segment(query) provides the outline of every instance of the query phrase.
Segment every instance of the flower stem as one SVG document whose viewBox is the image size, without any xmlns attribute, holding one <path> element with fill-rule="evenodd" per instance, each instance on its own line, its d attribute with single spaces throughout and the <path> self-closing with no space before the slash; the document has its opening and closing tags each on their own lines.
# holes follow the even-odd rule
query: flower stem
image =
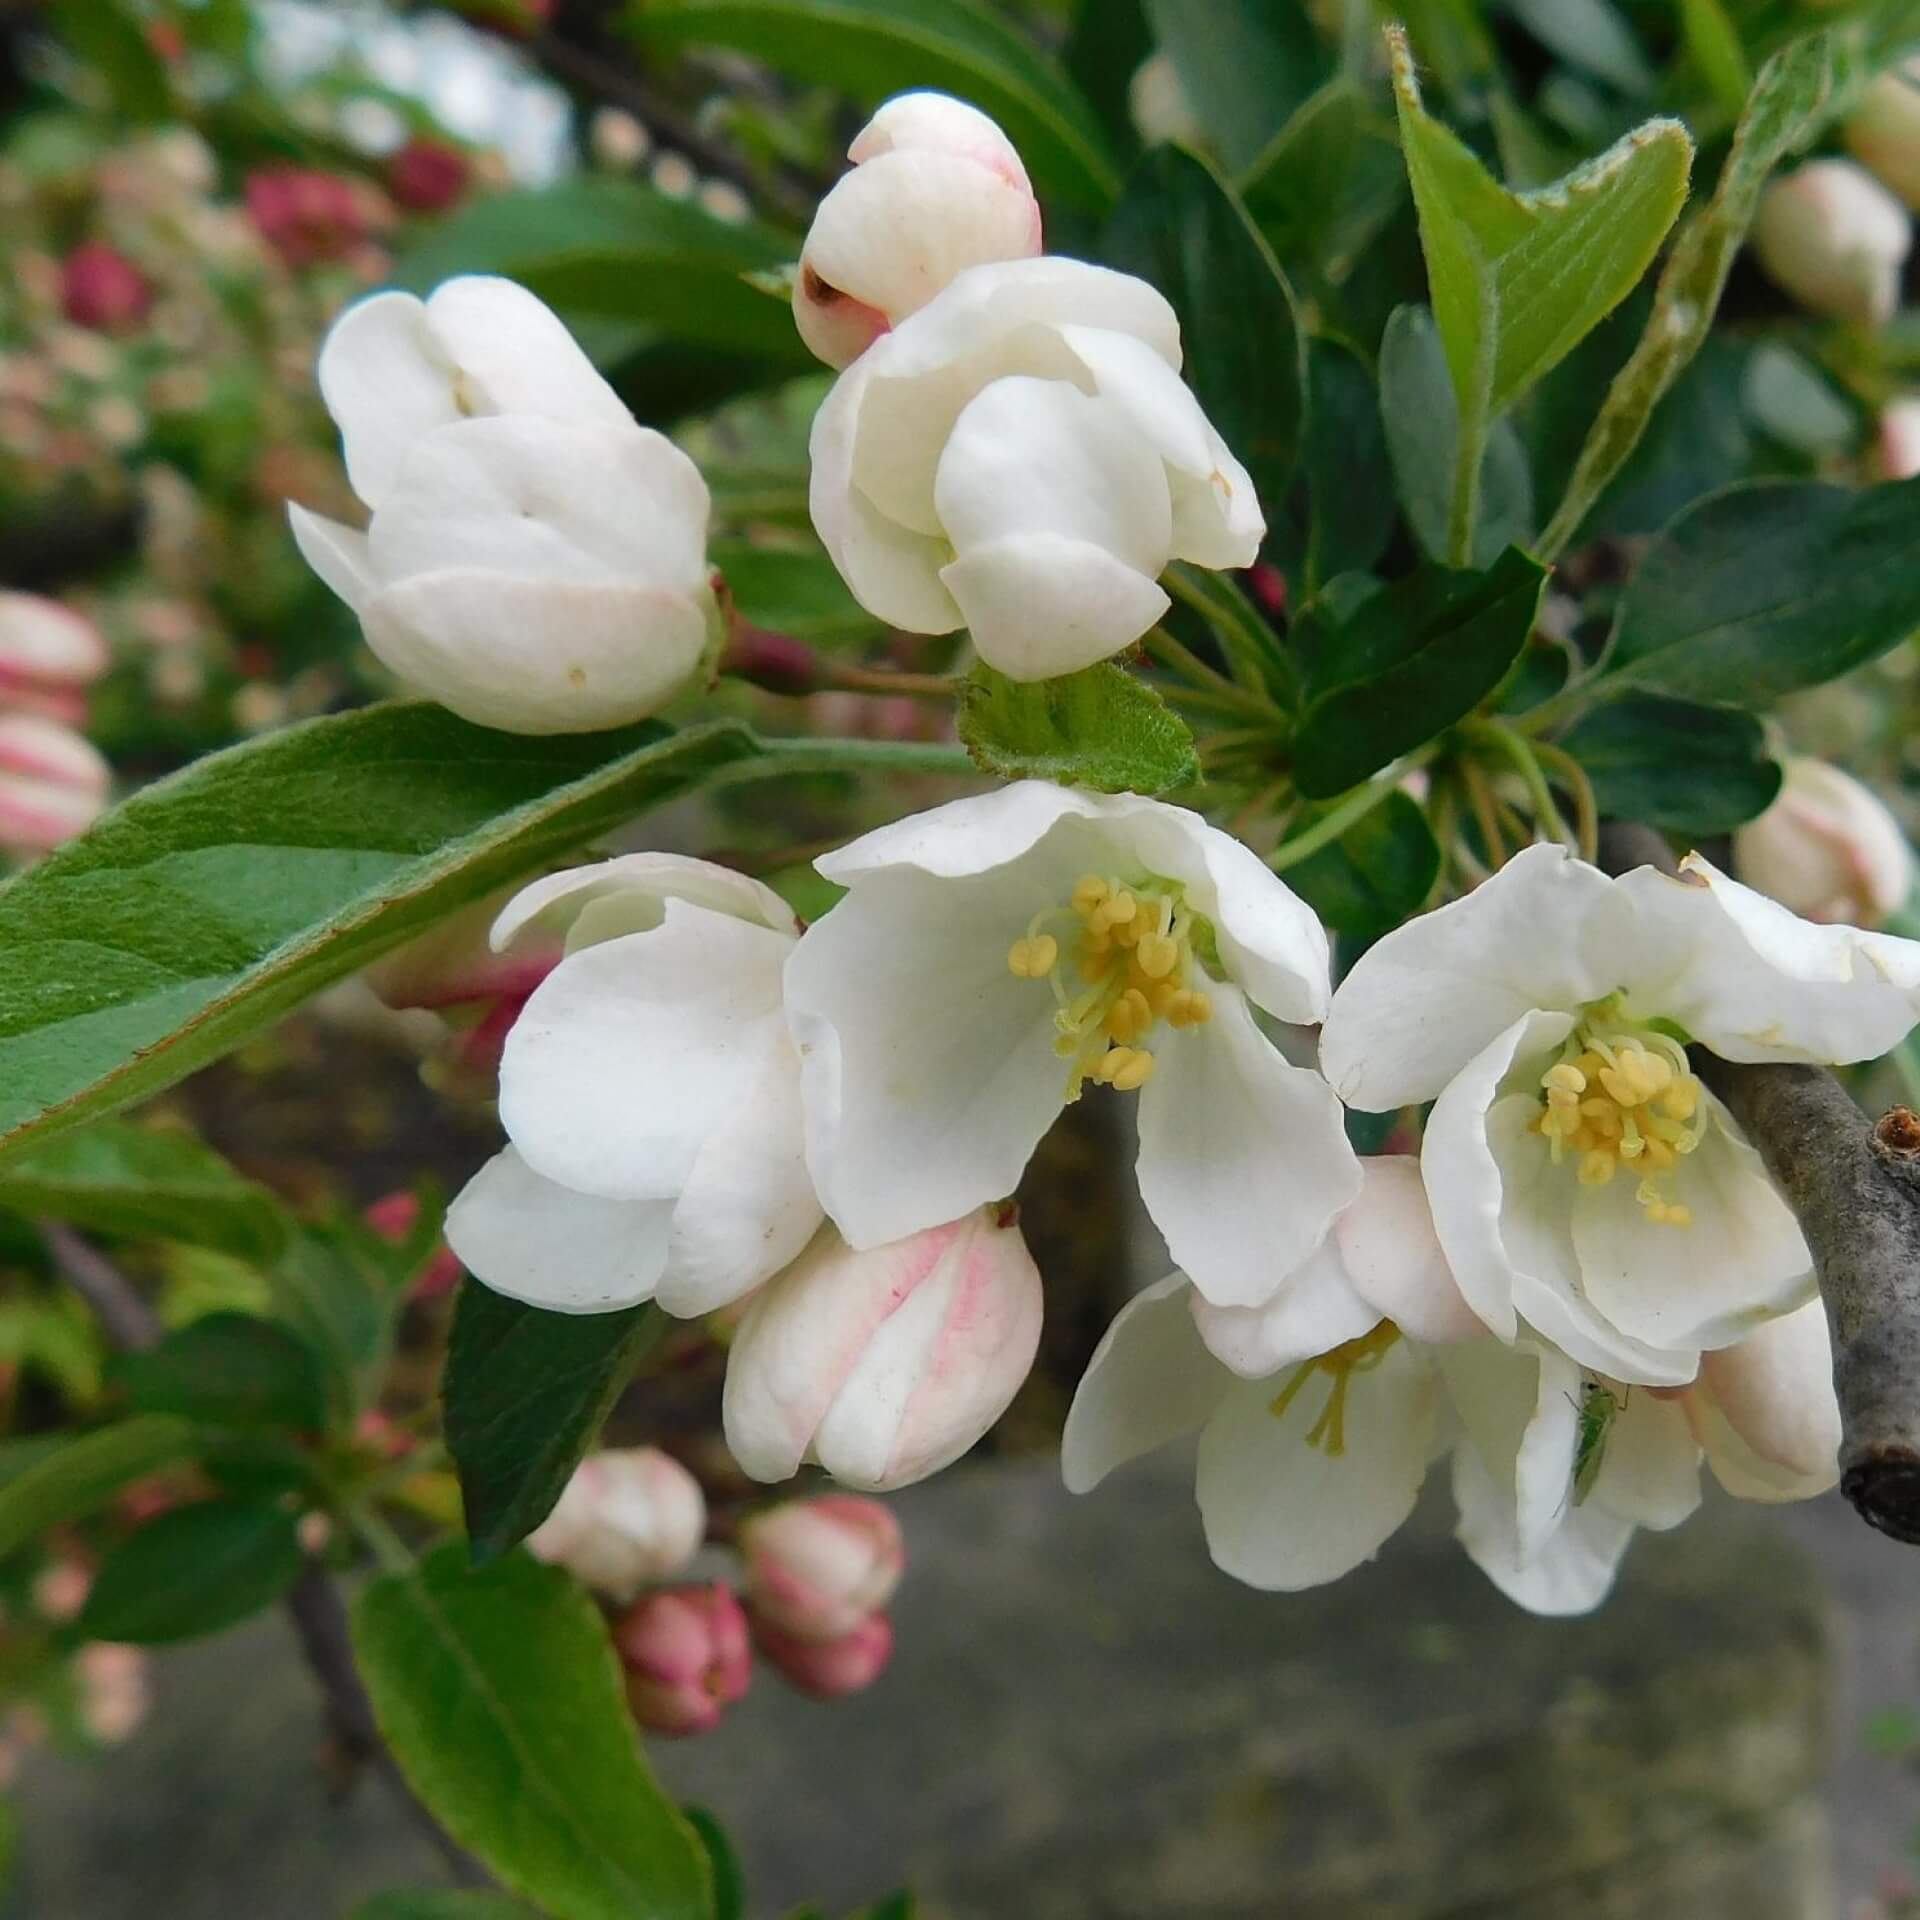
<svg viewBox="0 0 1920 1920">
<path fill-rule="evenodd" d="M 1397 766 L 1349 793 L 1343 800 L 1280 845 L 1268 856 L 1267 863 L 1274 872 L 1283 872 L 1343 836 L 1355 824 L 1396 791 L 1406 769 Z"/>
<path fill-rule="evenodd" d="M 1293 663 L 1264 617 L 1232 586 L 1216 576 L 1199 573 L 1176 562 L 1162 578 L 1166 592 L 1208 621 L 1230 662 L 1236 683 L 1265 700 L 1271 696 L 1270 670 L 1276 670 L 1291 692 L 1298 694 Z"/>
<path fill-rule="evenodd" d="M 1482 722 L 1471 725 L 1470 737 L 1493 747 L 1504 755 L 1519 774 L 1527 789 L 1537 824 L 1551 837 L 1576 850 L 1577 844 L 1560 811 L 1531 744 L 1515 731 L 1497 722 Z"/>
<path fill-rule="evenodd" d="M 1277 721 L 1282 718 L 1279 710 L 1264 694 L 1250 690 L 1212 668 L 1163 627 L 1156 626 L 1144 636 L 1144 643 L 1150 653 L 1164 664 L 1185 675 L 1199 689 L 1241 712 Z"/>
<path fill-rule="evenodd" d="M 944 743 L 785 736 L 762 741 L 763 752 L 718 769 L 711 783 L 717 785 L 792 775 L 826 772 L 931 774 L 964 777 L 977 772 L 965 748 Z"/>
<path fill-rule="evenodd" d="M 1590 862 L 1597 863 L 1599 826 L 1597 801 L 1592 783 L 1585 770 L 1572 755 L 1559 746 L 1546 742 L 1533 742 L 1532 749 L 1537 756 L 1551 766 L 1573 798 L 1576 815 L 1575 828 L 1580 856 Z"/>
</svg>

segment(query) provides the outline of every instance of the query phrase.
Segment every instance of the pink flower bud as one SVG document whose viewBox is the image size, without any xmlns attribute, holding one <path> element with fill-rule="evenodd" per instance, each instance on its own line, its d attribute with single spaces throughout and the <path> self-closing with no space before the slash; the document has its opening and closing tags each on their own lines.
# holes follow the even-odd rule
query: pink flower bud
<svg viewBox="0 0 1920 1920">
<path fill-rule="evenodd" d="M 626 1672 L 629 1704 L 639 1724 L 658 1733 L 677 1736 L 711 1731 L 721 1720 L 725 1706 L 745 1695 L 751 1675 L 751 1657 L 747 1619 L 732 1591 L 723 1584 L 660 1589 L 639 1600 L 615 1626 L 614 1643 Z"/>
<path fill-rule="evenodd" d="M 1843 140 L 1849 151 L 1910 207 L 1920 211 L 1920 57 L 1877 76 L 1864 91 L 1858 108 L 1843 128 Z"/>
<path fill-rule="evenodd" d="M 346 258 L 367 239 L 370 225 L 365 204 L 354 182 L 340 175 L 292 167 L 258 169 L 247 177 L 244 192 L 249 216 L 264 239 L 291 265 L 302 266 Z"/>
<path fill-rule="evenodd" d="M 1920 475 L 1920 394 L 1907 394 L 1890 401 L 1880 415 L 1877 446 L 1877 457 L 1882 478 L 1889 480 L 1905 480 Z"/>
<path fill-rule="evenodd" d="M 84 1605 L 92 1584 L 92 1574 L 82 1561 L 69 1559 L 55 1562 L 44 1569 L 34 1581 L 32 1595 L 35 1608 L 43 1618 L 56 1623 L 64 1623 L 77 1617 Z"/>
<path fill-rule="evenodd" d="M 396 1246 L 408 1238 L 420 1216 L 420 1196 L 408 1190 L 397 1190 L 381 1197 L 364 1209 L 363 1217 L 373 1232 Z M 443 1242 L 435 1249 L 409 1290 L 409 1299 L 420 1300 L 441 1297 L 457 1288 L 463 1270 L 457 1257 Z"/>
<path fill-rule="evenodd" d="M 792 696 L 805 695 L 820 686 L 823 676 L 821 660 L 813 648 L 793 636 L 743 625 L 733 634 L 721 659 L 721 670 L 775 693 Z"/>
<path fill-rule="evenodd" d="M 746 1568 L 748 1609 L 755 1621 L 799 1642 L 837 1642 L 888 1602 L 903 1572 L 905 1556 L 900 1528 L 891 1511 L 879 1502 L 853 1495 L 831 1495 L 783 1503 L 751 1517 L 741 1525 L 739 1541 Z"/>
<path fill-rule="evenodd" d="M 730 1352 L 722 1404 L 727 1441 L 745 1472 L 762 1481 L 782 1481 L 811 1459 L 849 1485 L 879 1491 L 922 1479 L 958 1458 L 999 1418 L 1024 1379 L 1037 1348 L 1042 1312 L 1041 1280 L 1008 1208 L 988 1206 L 938 1228 L 868 1250 L 853 1250 L 829 1224 L 801 1256 L 753 1297 Z"/>
<path fill-rule="evenodd" d="M 1753 249 L 1767 274 L 1806 308 L 1871 329 L 1884 325 L 1898 307 L 1901 274 L 1911 243 L 1911 223 L 1905 208 L 1870 174 L 1850 161 L 1819 158 L 1772 182 L 1764 192 L 1752 234 Z"/>
<path fill-rule="evenodd" d="M 0 707 L 78 725 L 85 720 L 87 688 L 107 671 L 111 659 L 106 641 L 91 621 L 55 600 L 33 594 L 0 592 Z"/>
<path fill-rule="evenodd" d="M 757 1616 L 753 1620 L 754 1647 L 797 1691 L 817 1699 L 841 1698 L 865 1690 L 878 1678 L 890 1661 L 894 1642 L 892 1625 L 885 1613 L 873 1613 L 833 1640 L 823 1641 L 792 1637 Z"/>
<path fill-rule="evenodd" d="M 89 241 L 70 252 L 62 266 L 62 307 L 67 319 L 77 326 L 114 333 L 137 327 L 151 306 L 152 290 L 144 275 L 123 255 L 103 242 Z"/>
<path fill-rule="evenodd" d="M 112 771 L 102 756 L 80 735 L 57 722 L 33 714 L 0 714 L 0 848 L 22 857 L 43 854 L 86 830 L 107 806 Z"/>
<path fill-rule="evenodd" d="M 152 1702 L 146 1657 L 137 1647 L 97 1641 L 82 1648 L 75 1658 L 75 1675 L 78 1682 L 80 1719 L 88 1734 L 102 1745 L 119 1745 L 131 1737 L 145 1718 Z"/>
<path fill-rule="evenodd" d="M 446 142 L 416 136 L 396 152 L 387 163 L 386 182 L 389 193 L 400 206 L 414 212 L 427 213 L 446 210 L 464 197 L 471 183 L 472 166 L 464 152 Z"/>
<path fill-rule="evenodd" d="M 629 1600 L 644 1584 L 670 1575 L 686 1565 L 705 1540 L 706 1508 L 700 1485 L 682 1465 L 656 1448 L 602 1451 L 580 1463 L 552 1512 L 528 1540 L 529 1550 L 541 1560 L 564 1566 L 585 1584 L 618 1600 Z"/>
<path fill-rule="evenodd" d="M 502 908 L 523 889 L 516 883 L 468 905 L 435 927 L 369 966 L 364 977 L 382 1001 L 395 1010 L 418 1008 L 436 1010 L 503 999 L 524 1001 L 564 956 L 563 930 L 530 925 L 502 951 L 496 952 L 489 937 Z"/>
<path fill-rule="evenodd" d="M 992 119 L 965 103 L 938 92 L 912 92 L 885 102 L 848 150 L 855 167 L 824 197 L 803 247 L 793 300 L 796 322 L 806 344 L 830 366 L 845 367 L 877 337 L 931 300 L 968 266 L 1030 257 L 1041 252 L 1040 210 L 1018 153 Z"/>
<path fill-rule="evenodd" d="M 1915 862 L 1904 833 L 1884 803 L 1858 780 L 1826 762 L 1799 756 L 1786 762 L 1784 785 L 1772 806 L 1734 835 L 1735 867 L 1741 879 L 1805 918 L 1825 923 L 1877 926 L 1904 904 L 1913 883 Z"/>
</svg>

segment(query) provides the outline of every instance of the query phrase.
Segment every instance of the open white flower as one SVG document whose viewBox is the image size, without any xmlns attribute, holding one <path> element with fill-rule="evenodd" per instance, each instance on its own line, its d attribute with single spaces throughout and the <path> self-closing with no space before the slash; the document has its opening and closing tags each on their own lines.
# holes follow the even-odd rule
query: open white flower
<svg viewBox="0 0 1920 1920">
<path fill-rule="evenodd" d="M 1181 380 L 1179 324 L 1168 302 L 1144 281 L 1071 259 L 1044 257 L 972 266 L 858 357 L 829 394 L 813 423 L 810 505 L 815 526 L 855 597 L 874 615 L 911 632 L 943 633 L 967 626 L 983 660 L 1019 680 L 1071 673 L 1133 644 L 1169 606 L 1157 578 L 1175 557 L 1213 568 L 1247 566 L 1255 559 L 1265 523 L 1250 480 Z"/>
<path fill-rule="evenodd" d="M 1842 1063 L 1879 1056 L 1920 1018 L 1920 944 L 1846 927 L 1811 925 L 1690 855 L 1678 879 L 1645 867 L 1615 880 L 1549 846 L 1526 849 L 1468 897 L 1410 922 L 1373 946 L 1341 985 L 1321 1036 L 1327 1076 L 1350 1105 L 1379 1111 L 1432 1099 L 1421 1158 L 1440 1240 L 1465 1296 L 1494 1332 L 1513 1340 L 1523 1321 L 1585 1366 L 1622 1381 L 1680 1386 L 1694 1378 L 1701 1348 L 1725 1346 L 1810 1297 L 1810 1258 L 1795 1221 L 1727 1111 L 1693 1074 L 1683 1042 L 1695 1042 L 1728 1060 Z"/>
<path fill-rule="evenodd" d="M 331 330 L 318 362 L 321 393 L 341 430 L 349 479 L 373 517 L 364 533 L 293 505 L 291 527 L 308 564 L 359 614 L 367 643 L 392 671 L 471 721 L 527 734 L 588 731 L 624 724 L 657 710 L 693 676 L 719 632 L 705 549 L 710 496 L 694 464 L 659 433 L 638 426 L 556 317 L 530 293 L 507 280 L 475 276 L 447 281 L 426 301 L 392 292 L 353 306 Z"/>
<path fill-rule="evenodd" d="M 737 1299 L 797 1257 L 822 1219 L 803 1154 L 798 1067 L 781 1008 L 781 975 L 798 927 L 782 900 L 758 882 L 704 861 L 646 852 L 551 876 L 525 889 L 498 920 L 495 947 L 565 929 L 566 955 L 532 994 L 505 1045 L 499 1107 L 511 1144 L 464 1189 L 447 1216 L 448 1244 L 485 1285 L 538 1306 L 566 1312 L 605 1312 L 652 1298 L 672 1314 L 695 1316 Z"/>
<path fill-rule="evenodd" d="M 1089 1079 L 1139 1094 L 1139 1183 L 1170 1251 L 1206 1297 L 1223 1305 L 1260 1305 L 1319 1243 L 1360 1182 L 1338 1103 L 1320 1075 L 1291 1065 L 1259 1028 L 1254 1008 L 1290 1024 L 1319 1021 L 1328 1003 L 1328 948 L 1318 920 L 1244 845 L 1186 810 L 1134 796 L 1101 796 L 1031 780 L 915 815 L 868 835 L 817 864 L 851 891 L 795 947 L 785 975 L 788 1013 L 802 1056 L 809 1164 L 826 1210 L 856 1248 L 895 1240 L 1010 1194 L 1041 1135 Z"/>
</svg>

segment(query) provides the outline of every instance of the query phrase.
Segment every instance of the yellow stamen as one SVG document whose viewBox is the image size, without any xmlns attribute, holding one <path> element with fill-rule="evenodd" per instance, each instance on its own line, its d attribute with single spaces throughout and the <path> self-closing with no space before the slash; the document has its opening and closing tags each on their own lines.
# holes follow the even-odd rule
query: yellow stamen
<svg viewBox="0 0 1920 1920">
<path fill-rule="evenodd" d="M 1022 937 L 1013 942 L 1008 953 L 1008 969 L 1016 977 L 1038 979 L 1048 977 L 1057 963 L 1059 955 L 1058 941 L 1051 934 Z"/>
<path fill-rule="evenodd" d="M 1343 1456 L 1345 1402 L 1352 1375 L 1376 1369 L 1402 1336 L 1396 1324 L 1384 1319 L 1365 1334 L 1299 1366 L 1268 1407 L 1274 1418 L 1282 1418 L 1314 1372 L 1328 1373 L 1333 1382 L 1326 1403 L 1305 1437 L 1307 1445 L 1322 1448 L 1330 1459 Z"/>
</svg>

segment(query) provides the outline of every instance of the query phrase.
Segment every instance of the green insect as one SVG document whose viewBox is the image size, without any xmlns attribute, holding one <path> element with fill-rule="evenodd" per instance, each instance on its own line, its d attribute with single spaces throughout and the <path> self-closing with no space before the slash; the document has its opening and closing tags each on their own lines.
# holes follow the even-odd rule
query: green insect
<svg viewBox="0 0 1920 1920">
<path fill-rule="evenodd" d="M 1602 1468 L 1613 1423 L 1623 1402 L 1611 1389 L 1597 1380 L 1587 1380 L 1577 1410 L 1577 1433 L 1572 1475 L 1572 1503 L 1578 1507 L 1590 1494 Z"/>
</svg>

